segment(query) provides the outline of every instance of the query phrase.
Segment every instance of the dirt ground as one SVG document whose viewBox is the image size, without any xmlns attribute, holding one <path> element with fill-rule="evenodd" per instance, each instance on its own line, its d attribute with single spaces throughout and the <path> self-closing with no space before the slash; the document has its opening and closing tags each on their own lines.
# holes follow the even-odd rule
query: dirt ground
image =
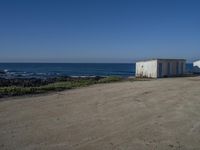
<svg viewBox="0 0 200 150">
<path fill-rule="evenodd" d="M 200 150 L 200 77 L 191 77 L 189 78 L 177 78 L 161 79 L 149 81 L 121 82 L 122 83 L 101 84 L 83 88 L 44 95 L 35 96 L 1 99 L 0 104 L 0 149 L 19 150 L 79 150 L 171 150 Z"/>
</svg>

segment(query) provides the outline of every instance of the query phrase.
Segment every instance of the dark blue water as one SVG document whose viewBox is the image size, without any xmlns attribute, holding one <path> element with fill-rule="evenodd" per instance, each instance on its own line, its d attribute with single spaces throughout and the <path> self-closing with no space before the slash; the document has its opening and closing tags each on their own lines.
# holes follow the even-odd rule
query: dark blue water
<svg viewBox="0 0 200 150">
<path fill-rule="evenodd" d="M 69 63 L 0 63 L 0 72 L 1 76 L 12 77 L 45 77 L 66 76 L 107 76 L 114 75 L 126 77 L 129 76 L 134 76 L 135 72 L 135 64 L 133 63 L 131 64 L 117 63 Z M 187 69 L 189 72 L 192 68 L 192 64 L 187 64 Z"/>
<path fill-rule="evenodd" d="M 133 64 L 118 64 L 90 63 L 0 63 L 0 70 L 6 72 L 6 75 L 12 77 L 10 76 L 21 77 L 44 77 L 65 76 L 107 76 L 111 75 L 128 76 L 132 76 L 134 75 L 135 65 Z"/>
</svg>

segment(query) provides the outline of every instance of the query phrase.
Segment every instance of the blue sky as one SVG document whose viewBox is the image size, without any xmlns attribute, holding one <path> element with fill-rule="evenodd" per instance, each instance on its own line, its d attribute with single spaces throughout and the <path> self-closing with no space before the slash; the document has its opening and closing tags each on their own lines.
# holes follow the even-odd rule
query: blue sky
<svg viewBox="0 0 200 150">
<path fill-rule="evenodd" d="M 154 58 L 158 57 L 163 58 L 185 58 L 191 61 L 200 58 L 200 0 L 0 0 L 0 61 L 15 62 L 131 62 L 139 59 Z"/>
</svg>

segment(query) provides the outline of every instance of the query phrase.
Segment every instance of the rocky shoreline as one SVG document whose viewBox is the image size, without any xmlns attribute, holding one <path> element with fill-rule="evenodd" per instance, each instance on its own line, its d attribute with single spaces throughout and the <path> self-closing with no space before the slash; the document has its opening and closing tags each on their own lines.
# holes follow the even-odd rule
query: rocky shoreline
<svg viewBox="0 0 200 150">
<path fill-rule="evenodd" d="M 99 83 L 108 83 L 112 82 L 121 81 L 123 80 L 123 78 L 115 76 L 105 77 L 74 77 L 62 76 L 64 77 L 44 78 L 13 78 L 9 79 L 5 78 L 0 78 L 0 98 L 14 96 L 33 94 L 45 93 L 51 91 L 60 91 L 68 89 L 72 89 L 80 87 L 83 87 Z"/>
<path fill-rule="evenodd" d="M 97 76 L 93 77 L 74 77 L 64 76 L 60 76 L 62 77 L 57 77 L 41 78 L 2 78 L 1 76 L 0 81 L 0 87 L 16 86 L 27 87 L 36 87 L 49 84 L 52 83 L 58 82 L 73 81 L 87 80 L 90 79 L 95 81 L 99 81 L 97 80 L 104 78 L 102 77 Z"/>
</svg>

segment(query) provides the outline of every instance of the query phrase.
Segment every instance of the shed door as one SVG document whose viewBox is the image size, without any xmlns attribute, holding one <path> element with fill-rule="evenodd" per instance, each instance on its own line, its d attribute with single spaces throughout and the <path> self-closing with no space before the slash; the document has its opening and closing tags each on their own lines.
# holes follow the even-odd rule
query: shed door
<svg viewBox="0 0 200 150">
<path fill-rule="evenodd" d="M 177 61 L 176 66 L 176 73 L 178 76 L 179 72 L 179 63 Z"/>
<path fill-rule="evenodd" d="M 168 76 L 172 75 L 171 74 L 171 69 L 170 64 L 169 62 L 167 66 L 169 66 L 167 68 L 168 72 Z"/>
<path fill-rule="evenodd" d="M 181 74 L 185 73 L 184 72 L 184 65 L 185 64 L 181 63 Z"/>
<path fill-rule="evenodd" d="M 162 77 L 162 70 L 163 66 L 162 68 L 162 63 L 159 63 L 159 77 Z"/>
</svg>

